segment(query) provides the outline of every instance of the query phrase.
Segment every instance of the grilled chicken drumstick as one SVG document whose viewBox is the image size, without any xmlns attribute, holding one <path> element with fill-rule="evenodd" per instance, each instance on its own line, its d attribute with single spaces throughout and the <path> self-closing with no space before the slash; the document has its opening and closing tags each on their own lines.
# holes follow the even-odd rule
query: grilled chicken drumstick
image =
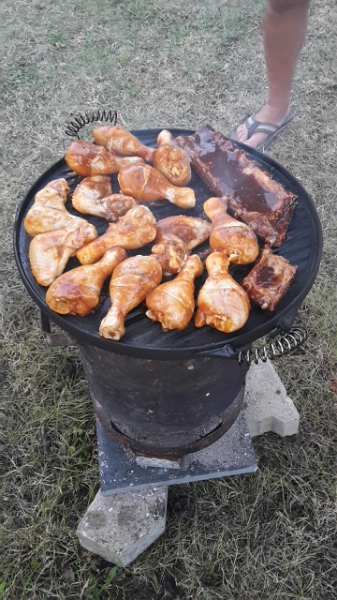
<svg viewBox="0 0 337 600">
<path fill-rule="evenodd" d="M 155 257 L 138 255 L 127 259 L 117 266 L 113 273 L 109 287 L 111 306 L 107 314 L 101 323 L 99 330 L 100 335 L 105 338 L 116 340 L 121 339 L 125 332 L 125 328 L 124 321 L 127 314 L 145 299 L 148 294 L 160 283 L 162 276 L 161 267 Z"/>
<path fill-rule="evenodd" d="M 214 251 L 206 260 L 206 266 L 208 273 L 208 278 L 199 293 L 197 300 L 197 311 L 195 319 L 195 326 L 200 327 L 208 325 L 224 333 L 231 333 L 243 327 L 247 320 L 249 315 L 250 305 L 249 299 L 246 293 L 242 288 L 228 273 L 229 264 L 229 259 L 222 252 Z"/>
<path fill-rule="evenodd" d="M 195 206 L 196 201 L 194 192 L 191 188 L 185 187 L 177 187 L 170 183 L 160 172 L 149 165 L 131 165 L 120 170 L 118 177 L 120 187 L 123 193 L 131 196 L 137 200 L 143 202 L 150 202 L 158 200 L 166 199 L 174 204 L 183 208 L 191 208 Z"/>
<path fill-rule="evenodd" d="M 206 240 L 209 236 L 211 229 L 211 224 L 200 218 L 196 218 L 184 215 L 168 217 L 157 222 L 157 233 L 154 246 L 152 248 L 152 253 L 155 254 L 161 265 L 164 275 L 168 275 L 178 273 L 186 261 L 191 250 Z"/>
<path fill-rule="evenodd" d="M 92 134 L 97 145 L 98 144 L 104 146 L 113 154 L 119 154 L 123 156 L 138 156 L 147 161 L 148 162 L 152 162 L 154 157 L 155 149 L 144 145 L 134 136 L 121 126 L 117 125 L 115 126 L 102 126 L 93 130 Z"/>
<path fill-rule="evenodd" d="M 84 220 L 69 213 L 65 207 L 69 187 L 65 179 L 59 179 L 50 182 L 41 190 L 35 195 L 34 202 L 26 214 L 24 221 L 24 228 L 28 235 L 33 237 L 39 234 L 57 230 L 71 226 L 76 223 L 84 222 Z"/>
<path fill-rule="evenodd" d="M 252 229 L 247 225 L 231 217 L 227 212 L 227 208 L 228 202 L 226 197 L 219 198 L 215 197 L 207 200 L 204 204 L 204 211 L 207 216 L 212 222 L 212 226 L 210 236 L 210 245 L 213 250 L 219 250 L 228 256 L 231 263 L 236 264 L 248 264 L 254 262 L 258 256 L 259 250 L 257 239 Z"/>
<path fill-rule="evenodd" d="M 53 311 L 59 314 L 72 314 L 81 316 L 85 316 L 96 308 L 99 302 L 100 294 L 104 281 L 113 271 L 118 264 L 127 258 L 127 253 L 121 248 L 117 247 L 113 247 L 108 249 L 101 260 L 94 264 L 81 266 L 74 269 L 63 274 L 54 281 L 48 289 L 46 295 L 46 303 Z"/>
<path fill-rule="evenodd" d="M 90 264 L 99 260 L 110 246 L 119 246 L 125 249 L 130 250 L 139 248 L 153 241 L 156 235 L 156 221 L 151 211 L 146 207 L 137 205 L 129 211 L 115 223 L 111 223 L 105 233 L 77 252 L 76 256 L 81 264 Z"/>
<path fill-rule="evenodd" d="M 185 186 L 191 181 L 191 172 L 190 161 L 185 150 L 176 145 L 173 137 L 169 131 L 164 130 L 159 133 L 157 140 L 157 144 L 158 148 L 154 155 L 153 162 L 153 166 L 159 171 L 173 184 L 177 186 Z"/>
<path fill-rule="evenodd" d="M 192 317 L 195 308 L 194 293 L 195 288 L 194 283 L 194 279 L 203 273 L 203 265 L 200 259 L 196 254 L 189 257 L 179 273 L 174 280 L 164 283 L 155 288 L 146 298 L 146 304 L 148 309 L 146 315 L 154 321 L 159 321 L 162 325 L 163 331 L 175 329 L 182 330 L 186 328 Z"/>
<path fill-rule="evenodd" d="M 244 288 L 252 302 L 256 303 L 263 310 L 273 311 L 275 307 L 288 290 L 294 277 L 297 267 L 292 265 L 283 257 L 273 254 L 269 247 L 265 246 L 258 261 L 250 272 L 242 282 L 242 287 Z"/>
<path fill-rule="evenodd" d="M 144 163 L 142 159 L 136 156 L 122 157 L 118 157 L 113 155 L 102 146 L 98 146 L 90 142 L 80 140 L 72 143 L 68 149 L 65 156 L 65 160 L 68 167 L 82 177 L 86 177 L 94 175 L 107 175 L 119 172 L 120 168 L 134 164 Z"/>
<path fill-rule="evenodd" d="M 30 262 L 33 275 L 38 283 L 42 286 L 49 286 L 57 277 L 61 275 L 70 257 L 74 255 L 77 250 L 92 241 L 97 237 L 97 232 L 94 226 L 88 223 L 83 219 L 79 224 L 75 223 L 70 227 L 54 231 L 39 234 L 33 238 L 30 244 L 29 251 Z"/>
<path fill-rule="evenodd" d="M 72 199 L 72 203 L 75 209 L 84 214 L 88 214 L 98 216 L 106 219 L 112 222 L 117 221 L 120 216 L 122 216 L 136 204 L 135 200 L 131 197 L 120 194 L 112 194 L 111 183 L 109 176 L 95 175 L 97 176 L 88 177 L 82 180 L 75 190 Z"/>
</svg>

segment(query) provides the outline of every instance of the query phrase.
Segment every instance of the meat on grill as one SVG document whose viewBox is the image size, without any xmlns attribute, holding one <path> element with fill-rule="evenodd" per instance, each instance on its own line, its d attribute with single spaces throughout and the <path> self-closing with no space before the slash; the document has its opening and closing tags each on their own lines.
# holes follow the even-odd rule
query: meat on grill
<svg viewBox="0 0 337 600">
<path fill-rule="evenodd" d="M 279 247 L 285 238 L 288 226 L 297 205 L 297 198 L 292 192 L 285 190 L 281 184 L 274 180 L 253 161 L 234 142 L 215 131 L 208 124 L 199 128 L 195 134 L 176 138 L 177 143 L 186 150 L 191 160 L 192 167 L 213 193 L 220 197 L 227 195 L 229 200 L 229 208 L 233 215 L 252 227 L 255 232 L 267 245 Z"/>
<path fill-rule="evenodd" d="M 96 175 L 107 175 L 119 172 L 121 168 L 133 164 L 143 163 L 143 160 L 137 156 L 122 157 L 114 156 L 103 147 L 86 141 L 80 140 L 72 143 L 65 154 L 65 161 L 68 167 L 82 177 L 86 177 Z"/>
<path fill-rule="evenodd" d="M 197 300 L 197 310 L 195 318 L 195 327 L 201 327 L 208 325 L 224 333 L 231 333 L 243 327 L 248 319 L 250 308 L 250 302 L 247 294 L 239 284 L 229 275 L 228 270 L 230 263 L 228 257 L 220 251 L 215 251 L 206 258 L 206 266 L 208 273 L 208 277 L 200 291 Z"/>
<path fill-rule="evenodd" d="M 136 156 L 140 157 L 148 162 L 152 162 L 154 157 L 155 149 L 142 144 L 137 138 L 120 125 L 116 125 L 114 126 L 102 126 L 94 129 L 92 132 L 96 144 L 106 147 L 110 153 L 125 156 Z"/>
<path fill-rule="evenodd" d="M 111 278 L 109 286 L 109 290 L 111 302 L 111 306 L 107 314 L 102 321 L 99 330 L 101 336 L 108 339 L 119 340 L 125 333 L 125 327 L 124 323 L 126 315 L 134 308 L 143 301 L 150 292 L 160 283 L 162 276 L 162 271 L 159 263 L 154 256 L 137 255 L 129 258 L 118 265 L 115 269 Z"/>
<path fill-rule="evenodd" d="M 137 205 L 131 209 L 115 223 L 111 223 L 105 233 L 87 245 L 77 252 L 76 256 L 81 264 L 90 264 L 95 262 L 100 259 L 109 247 L 114 246 L 119 246 L 127 250 L 137 249 L 153 241 L 156 235 L 156 220 L 151 211 L 146 207 Z"/>
<path fill-rule="evenodd" d="M 214 197 L 207 200 L 204 204 L 204 211 L 207 216 L 212 222 L 210 237 L 210 245 L 213 250 L 219 250 L 228 256 L 230 262 L 234 264 L 248 264 L 255 261 L 259 252 L 259 246 L 255 235 L 252 229 L 247 225 L 230 216 L 227 212 L 227 207 L 228 201 L 225 196 L 221 198 Z"/>
<path fill-rule="evenodd" d="M 28 235 L 32 237 L 39 234 L 57 230 L 71 226 L 84 220 L 69 213 L 65 207 L 69 187 L 65 179 L 58 179 L 50 182 L 41 190 L 35 195 L 34 202 L 26 214 L 24 221 L 24 228 Z"/>
<path fill-rule="evenodd" d="M 46 303 L 53 311 L 59 314 L 72 314 L 81 316 L 85 316 L 94 310 L 97 306 L 99 302 L 101 290 L 105 280 L 113 271 L 118 264 L 127 258 L 127 254 L 122 248 L 116 247 L 112 247 L 107 250 L 102 259 L 92 265 L 83 265 L 60 275 L 51 285 L 48 289 L 46 295 Z"/>
<path fill-rule="evenodd" d="M 138 201 L 145 202 L 151 202 L 166 199 L 178 206 L 184 208 L 194 208 L 196 201 L 195 194 L 192 188 L 174 186 L 156 169 L 148 165 L 131 165 L 131 166 L 121 169 L 118 175 L 118 179 L 120 187 L 123 193 L 131 196 Z"/>
<path fill-rule="evenodd" d="M 69 227 L 58 230 L 36 235 L 31 241 L 29 249 L 29 255 L 32 273 L 38 283 L 42 286 L 49 286 L 56 278 L 62 274 L 70 257 L 74 255 L 77 250 L 97 238 L 97 232 L 95 227 L 82 219 L 80 223 L 76 223 Z"/>
<path fill-rule="evenodd" d="M 84 178 L 76 188 L 73 194 L 72 203 L 76 210 L 83 214 L 88 214 L 104 218 L 111 222 L 115 222 L 136 204 L 135 200 L 131 197 L 120 194 L 112 194 L 111 181 L 109 176 L 95 175 L 95 176 Z"/>
<path fill-rule="evenodd" d="M 294 277 L 297 267 L 292 265 L 283 257 L 273 254 L 269 247 L 264 247 L 258 261 L 251 271 L 244 279 L 241 284 L 247 293 L 251 301 L 258 305 L 261 309 L 266 310 L 273 311 L 275 307 L 288 290 Z"/>
<path fill-rule="evenodd" d="M 160 262 L 164 275 L 169 275 L 178 273 L 186 261 L 192 249 L 206 240 L 209 236 L 211 228 L 211 224 L 204 219 L 191 217 L 186 215 L 179 215 L 165 218 L 157 222 L 157 233 L 154 246 L 152 248 L 152 252 Z"/>
<path fill-rule="evenodd" d="M 190 161 L 186 152 L 186 151 L 177 145 L 171 133 L 166 130 L 162 130 L 157 137 L 157 149 L 155 152 L 153 160 L 153 166 L 159 171 L 173 184 L 179 186 L 185 186 L 191 181 L 191 172 Z"/>
<path fill-rule="evenodd" d="M 146 298 L 146 305 L 148 309 L 146 314 L 149 318 L 162 324 L 163 331 L 174 330 L 172 329 L 182 330 L 186 328 L 192 317 L 195 308 L 194 291 L 195 289 L 194 280 L 203 273 L 203 265 L 198 255 L 193 255 L 189 257 L 179 273 L 173 280 L 164 283 L 155 288 Z"/>
</svg>

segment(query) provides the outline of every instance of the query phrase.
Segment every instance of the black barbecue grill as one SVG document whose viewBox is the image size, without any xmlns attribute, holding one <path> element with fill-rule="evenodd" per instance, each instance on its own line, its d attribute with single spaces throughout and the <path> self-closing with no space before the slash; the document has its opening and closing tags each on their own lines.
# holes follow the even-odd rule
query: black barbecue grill
<svg viewBox="0 0 337 600">
<path fill-rule="evenodd" d="M 298 207 L 290 223 L 285 241 L 276 252 L 298 267 L 290 289 L 273 312 L 263 311 L 258 307 L 252 307 L 248 321 L 242 329 L 230 334 L 224 334 L 207 326 L 197 330 L 192 321 L 184 331 L 163 332 L 161 326 L 145 316 L 145 305 L 138 306 L 126 317 L 126 334 L 119 342 L 101 338 L 98 332 L 99 326 L 110 305 L 107 281 L 103 289 L 101 302 L 95 312 L 84 317 L 59 315 L 50 310 L 45 301 L 46 289 L 38 285 L 31 272 L 28 255 L 30 240 L 23 227 L 24 217 L 34 200 L 35 194 L 53 179 L 65 178 L 72 193 L 81 179 L 67 167 L 64 158 L 58 161 L 41 175 L 26 194 L 17 211 L 14 233 L 14 248 L 17 265 L 25 287 L 42 312 L 71 336 L 78 344 L 96 412 L 106 430 L 117 439 L 133 448 L 137 452 L 172 455 L 190 452 L 209 443 L 231 425 L 242 405 L 237 400 L 242 391 L 247 365 L 240 366 L 237 360 L 240 351 L 249 349 L 254 342 L 267 334 L 273 335 L 290 330 L 299 307 L 314 282 L 319 266 L 322 248 L 322 234 L 320 222 L 313 202 L 303 187 L 293 176 L 274 160 L 256 151 L 238 143 L 256 163 L 286 188 L 298 196 Z M 190 185 L 195 191 L 197 201 L 194 209 L 184 210 L 165 200 L 148 204 L 157 220 L 173 215 L 185 214 L 204 218 L 203 203 L 212 193 L 194 172 Z M 154 147 L 160 128 L 132 131 L 143 143 Z M 86 215 L 87 220 L 96 227 L 100 236 L 109 226 L 104 219 Z M 240 283 L 251 267 L 234 267 L 232 275 Z M 193 134 L 191 130 L 169 129 L 174 137 Z M 209 246 L 205 243 L 193 250 L 202 257 Z M 151 254 L 150 245 L 128 254 Z M 196 294 L 207 277 L 205 272 L 196 282 Z M 113 192 L 119 192 L 117 176 L 111 175 Z M 66 271 L 79 264 L 75 258 L 69 260 Z M 66 206 L 70 213 L 79 215 L 68 201 Z M 231 404 L 238 408 L 229 416 Z"/>
</svg>

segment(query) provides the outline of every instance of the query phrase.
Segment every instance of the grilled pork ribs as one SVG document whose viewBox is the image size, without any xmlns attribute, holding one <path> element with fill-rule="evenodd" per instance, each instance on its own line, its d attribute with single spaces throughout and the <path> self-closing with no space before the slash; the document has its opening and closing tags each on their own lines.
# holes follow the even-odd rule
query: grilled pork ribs
<svg viewBox="0 0 337 600">
<path fill-rule="evenodd" d="M 228 139 L 208 125 L 203 125 L 193 135 L 176 137 L 176 142 L 187 151 L 194 170 L 216 196 L 228 198 L 228 206 L 233 215 L 252 227 L 255 233 L 270 247 L 279 247 L 284 241 L 289 223 L 297 206 L 297 197 L 292 192 L 285 190 L 281 184 L 273 179 L 248 157 L 244 150 L 240 149 L 232 140 Z"/>
</svg>

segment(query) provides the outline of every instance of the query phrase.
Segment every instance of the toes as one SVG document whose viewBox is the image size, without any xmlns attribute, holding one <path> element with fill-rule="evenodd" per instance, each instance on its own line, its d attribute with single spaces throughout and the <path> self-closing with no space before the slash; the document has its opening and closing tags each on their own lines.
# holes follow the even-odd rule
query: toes
<svg viewBox="0 0 337 600">
<path fill-rule="evenodd" d="M 259 145 L 267 138 L 267 134 L 263 133 L 255 133 L 248 139 L 248 132 L 245 124 L 241 124 L 236 131 L 236 137 L 237 141 L 244 143 L 250 147 L 255 148 Z"/>
<path fill-rule="evenodd" d="M 245 126 L 244 125 L 240 125 L 237 129 L 237 137 L 238 141 L 243 142 L 245 142 L 247 139 L 247 131 Z"/>
<path fill-rule="evenodd" d="M 249 146 L 253 148 L 255 148 L 266 140 L 267 136 L 266 134 L 262 133 L 256 133 L 258 134 L 253 134 L 245 143 Z"/>
</svg>

